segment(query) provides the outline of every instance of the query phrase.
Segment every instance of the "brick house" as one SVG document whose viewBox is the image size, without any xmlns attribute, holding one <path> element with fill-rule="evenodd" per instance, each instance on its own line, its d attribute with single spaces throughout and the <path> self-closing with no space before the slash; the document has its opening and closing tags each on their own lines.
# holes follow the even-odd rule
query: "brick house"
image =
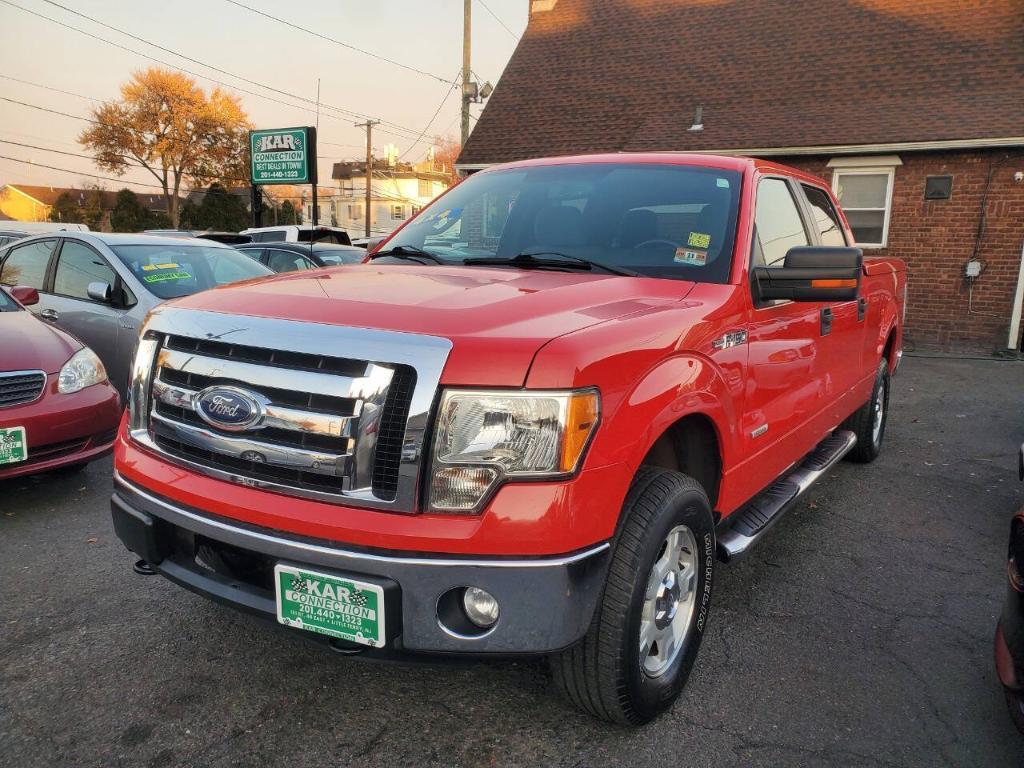
<svg viewBox="0 0 1024 768">
<path fill-rule="evenodd" d="M 910 349 L 977 350 L 1020 349 L 1024 273 L 1024 2 L 1016 0 L 737 0 L 531 0 L 529 25 L 456 165 L 464 174 L 497 163 L 531 157 L 614 151 L 696 151 L 768 157 L 813 172 L 833 184 L 865 254 L 895 255 L 907 260 L 910 276 L 906 339 Z"/>
</svg>

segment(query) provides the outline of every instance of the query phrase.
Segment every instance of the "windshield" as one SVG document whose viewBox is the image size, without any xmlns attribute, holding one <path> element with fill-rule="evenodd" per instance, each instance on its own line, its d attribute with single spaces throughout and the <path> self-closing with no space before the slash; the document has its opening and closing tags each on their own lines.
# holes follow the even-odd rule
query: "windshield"
<svg viewBox="0 0 1024 768">
<path fill-rule="evenodd" d="M 137 245 L 112 246 L 112 250 L 145 287 L 149 291 L 160 299 L 171 299 L 189 295 L 214 287 L 242 280 L 269 275 L 274 273 L 259 263 L 231 248 L 191 245 L 187 241 L 181 244 Z"/>
<path fill-rule="evenodd" d="M 728 281 L 735 231 L 741 178 L 739 172 L 689 166 L 618 164 L 570 164 L 477 173 L 429 206 L 385 245 L 382 254 L 399 247 L 422 249 L 443 262 L 460 263 L 464 260 L 485 257 L 512 258 L 525 252 L 542 256 L 557 254 L 633 271 L 648 276 L 721 283 Z"/>
</svg>

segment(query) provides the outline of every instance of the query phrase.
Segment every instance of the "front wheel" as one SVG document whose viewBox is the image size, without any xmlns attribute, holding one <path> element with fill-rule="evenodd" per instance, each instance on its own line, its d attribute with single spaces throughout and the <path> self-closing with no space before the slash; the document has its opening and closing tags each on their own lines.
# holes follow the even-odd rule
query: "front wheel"
<svg viewBox="0 0 1024 768">
<path fill-rule="evenodd" d="M 857 444 L 846 456 L 852 461 L 860 463 L 869 463 L 875 460 L 880 453 L 882 441 L 884 436 L 888 413 L 890 379 L 887 360 L 882 357 L 877 368 L 874 386 L 870 399 L 848 418 L 840 427 L 854 432 L 857 438 Z"/>
<path fill-rule="evenodd" d="M 635 477 L 623 507 L 623 526 L 611 561 L 605 591 L 586 636 L 581 642 L 551 658 L 554 680 L 571 702 L 592 715 L 613 722 L 642 725 L 672 705 L 682 689 L 694 664 L 707 623 L 714 569 L 715 539 L 713 516 L 706 493 L 694 479 L 680 473 L 644 465 Z"/>
</svg>

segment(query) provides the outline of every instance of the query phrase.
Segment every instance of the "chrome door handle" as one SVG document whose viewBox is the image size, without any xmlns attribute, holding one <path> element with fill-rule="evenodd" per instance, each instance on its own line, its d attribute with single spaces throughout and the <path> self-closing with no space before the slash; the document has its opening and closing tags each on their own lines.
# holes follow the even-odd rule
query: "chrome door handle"
<svg viewBox="0 0 1024 768">
<path fill-rule="evenodd" d="M 44 309 L 40 311 L 40 316 L 45 319 L 55 321 L 59 319 L 59 311 L 52 309 Z"/>
</svg>

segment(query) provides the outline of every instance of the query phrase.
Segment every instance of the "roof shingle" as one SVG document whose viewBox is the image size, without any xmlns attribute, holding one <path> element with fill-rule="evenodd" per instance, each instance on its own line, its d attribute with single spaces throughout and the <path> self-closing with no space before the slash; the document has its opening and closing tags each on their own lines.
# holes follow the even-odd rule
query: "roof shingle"
<svg viewBox="0 0 1024 768">
<path fill-rule="evenodd" d="M 1019 0 L 680 0 L 559 0 L 549 12 L 536 12 L 458 160 L 460 164 L 487 164 L 531 157 L 610 151 L 674 150 L 699 151 L 879 144 L 1024 137 L 1024 4 Z M 704 131 L 689 132 L 697 106 L 702 106 Z"/>
</svg>

